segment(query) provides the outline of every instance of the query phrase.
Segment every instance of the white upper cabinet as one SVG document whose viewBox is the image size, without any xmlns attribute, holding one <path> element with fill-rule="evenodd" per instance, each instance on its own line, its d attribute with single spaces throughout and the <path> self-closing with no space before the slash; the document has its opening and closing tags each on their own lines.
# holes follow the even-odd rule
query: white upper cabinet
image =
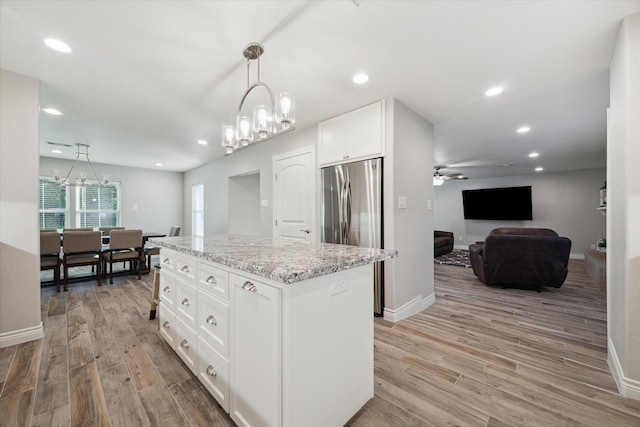
<svg viewBox="0 0 640 427">
<path fill-rule="evenodd" d="M 319 123 L 318 128 L 319 135 L 318 148 L 318 162 L 320 166 L 343 163 L 370 158 L 384 156 L 384 101 L 379 101 L 375 103 Z"/>
</svg>

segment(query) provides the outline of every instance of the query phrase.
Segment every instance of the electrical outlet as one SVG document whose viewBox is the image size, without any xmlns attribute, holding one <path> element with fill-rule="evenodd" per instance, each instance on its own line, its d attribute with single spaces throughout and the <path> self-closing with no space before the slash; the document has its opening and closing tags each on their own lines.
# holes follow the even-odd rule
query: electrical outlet
<svg viewBox="0 0 640 427">
<path fill-rule="evenodd" d="M 330 296 L 336 295 L 347 291 L 348 290 L 346 276 L 342 275 L 337 277 L 330 280 Z"/>
<path fill-rule="evenodd" d="M 461 237 L 460 235 L 458 238 L 459 241 L 462 241 L 463 239 L 462 235 Z"/>
</svg>

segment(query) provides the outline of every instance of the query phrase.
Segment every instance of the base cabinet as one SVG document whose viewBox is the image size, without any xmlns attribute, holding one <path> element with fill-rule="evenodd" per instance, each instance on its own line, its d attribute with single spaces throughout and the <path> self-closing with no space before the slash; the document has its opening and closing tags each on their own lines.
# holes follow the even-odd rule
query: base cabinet
<svg viewBox="0 0 640 427">
<path fill-rule="evenodd" d="M 232 325 L 233 336 L 232 347 L 233 363 L 231 367 L 231 390 L 231 417 L 240 426 L 281 426 L 281 338 L 281 291 L 264 283 L 235 274 L 230 274 L 233 306 Z"/>
<path fill-rule="evenodd" d="M 171 291 L 161 300 L 159 332 L 231 417 L 238 426 L 265 427 L 325 427 L 342 426 L 373 397 L 373 265 L 368 265 L 291 284 L 284 284 L 162 248 L 161 257 L 170 261 L 173 269 L 163 267 L 161 279 L 171 284 Z"/>
</svg>

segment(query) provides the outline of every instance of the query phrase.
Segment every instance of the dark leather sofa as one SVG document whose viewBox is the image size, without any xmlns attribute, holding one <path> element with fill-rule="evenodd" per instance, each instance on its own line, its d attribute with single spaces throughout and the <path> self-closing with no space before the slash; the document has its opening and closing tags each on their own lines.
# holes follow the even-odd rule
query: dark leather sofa
<svg viewBox="0 0 640 427">
<path fill-rule="evenodd" d="M 491 231 L 482 244 L 473 244 L 469 246 L 470 261 L 475 274 L 482 283 L 524 289 L 533 289 L 541 291 L 543 287 L 561 287 L 568 273 L 568 262 L 571 246 L 571 240 L 565 237 L 561 237 L 553 230 L 541 228 L 498 228 Z"/>
<path fill-rule="evenodd" d="M 453 251 L 454 243 L 454 234 L 451 232 L 444 231 L 440 231 L 434 230 L 434 258 Z"/>
</svg>

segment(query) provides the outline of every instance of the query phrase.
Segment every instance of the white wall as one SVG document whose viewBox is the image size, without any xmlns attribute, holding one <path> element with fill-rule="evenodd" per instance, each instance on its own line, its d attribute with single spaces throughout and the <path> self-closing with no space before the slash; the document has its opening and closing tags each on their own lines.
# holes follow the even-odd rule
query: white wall
<svg viewBox="0 0 640 427">
<path fill-rule="evenodd" d="M 433 163 L 433 125 L 395 99 L 387 99 L 386 104 L 386 155 L 384 161 L 384 247 L 398 250 L 398 258 L 385 262 L 385 304 L 384 317 L 395 322 L 414 314 L 426 308 L 435 301 L 433 273 L 433 212 L 427 209 L 429 200 L 433 199 L 433 189 L 431 184 Z M 406 197 L 406 208 L 399 208 L 398 197 Z"/>
<path fill-rule="evenodd" d="M 38 80 L 0 69 L 0 348 L 36 339 L 42 338 L 43 332 L 40 314 L 39 235 L 38 222 L 38 184 L 39 84 Z"/>
<path fill-rule="evenodd" d="M 463 180 L 450 180 L 435 188 L 434 217 L 435 229 L 454 232 L 456 246 L 467 248 L 469 244 L 484 240 L 492 229 L 500 227 L 530 227 L 549 228 L 555 230 L 559 235 L 567 237 L 572 241 L 572 257 L 580 258 L 584 256 L 584 249 L 596 243 L 598 239 L 606 236 L 606 218 L 596 209 L 599 205 L 599 190 L 606 178 L 606 169 L 590 169 L 573 171 Z M 532 186 L 533 221 L 510 221 L 464 220 L 461 190 L 472 189 L 508 187 Z"/>
<path fill-rule="evenodd" d="M 608 237 L 607 260 L 608 346 L 609 364 L 620 391 L 625 396 L 640 400 L 640 166 L 640 13 L 623 19 L 610 69 L 610 111 L 608 131 L 608 193 L 607 231 Z"/>
<path fill-rule="evenodd" d="M 268 200 L 268 208 L 259 208 L 258 228 L 252 230 L 252 234 L 264 236 L 273 236 L 273 173 L 272 156 L 308 146 L 315 146 L 317 139 L 317 126 L 312 126 L 304 129 L 298 129 L 290 133 L 248 148 L 218 160 L 185 173 L 184 184 L 184 211 L 185 225 L 184 234 L 191 234 L 191 186 L 198 183 L 204 183 L 205 221 L 205 235 L 225 234 L 229 232 L 229 193 L 230 177 L 255 173 L 259 173 L 260 181 L 259 200 Z"/>
<path fill-rule="evenodd" d="M 260 173 L 252 173 L 245 175 L 237 176 L 229 178 L 229 202 L 228 233 L 235 234 L 260 235 L 260 217 L 261 213 L 260 202 Z"/>
<path fill-rule="evenodd" d="M 120 224 L 128 228 L 139 228 L 148 232 L 168 232 L 172 226 L 182 226 L 184 222 L 183 215 L 183 173 L 109 165 L 92 162 L 99 178 L 104 174 L 109 174 L 112 181 L 120 181 L 122 198 Z M 73 161 L 46 157 L 40 157 L 39 176 L 52 176 L 52 169 L 60 169 L 66 173 L 72 166 Z M 70 204 L 75 204 L 75 193 L 72 186 L 70 193 Z M 87 165 L 81 158 L 73 173 L 79 169 L 80 163 Z M 69 226 L 74 227 L 73 221 Z M 70 219 L 75 222 L 75 217 Z"/>
</svg>

